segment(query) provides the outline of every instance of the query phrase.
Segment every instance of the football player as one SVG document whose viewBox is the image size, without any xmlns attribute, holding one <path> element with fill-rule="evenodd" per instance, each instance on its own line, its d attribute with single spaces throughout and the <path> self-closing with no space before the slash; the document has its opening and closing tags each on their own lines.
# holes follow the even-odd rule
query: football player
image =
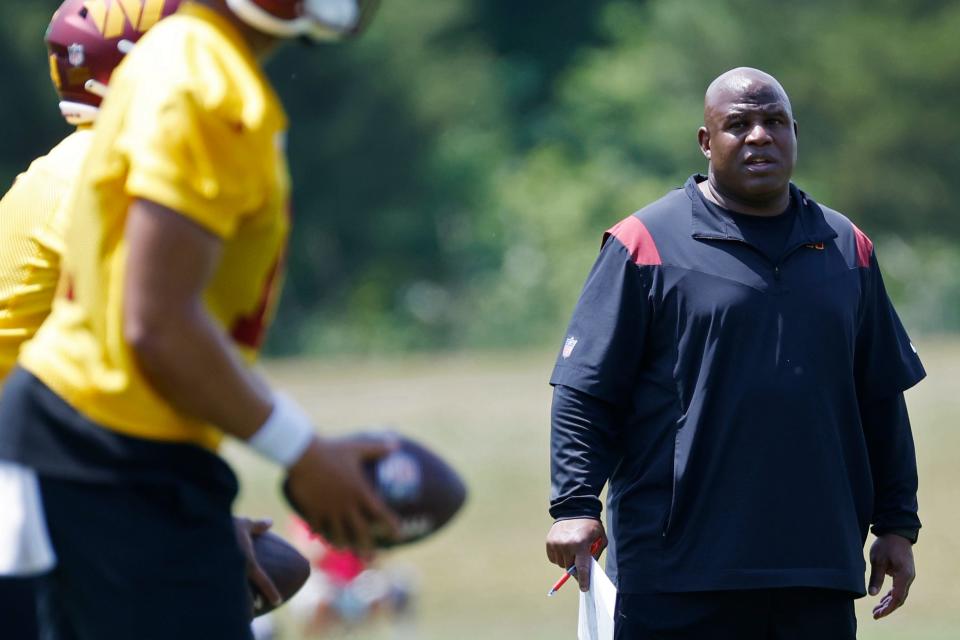
<svg viewBox="0 0 960 640">
<path fill-rule="evenodd" d="M 76 186 L 62 208 L 70 220 L 62 260 L 63 277 L 49 319 L 23 349 L 0 402 L 0 457 L 36 470 L 57 567 L 44 582 L 40 621 L 50 638 L 248 638 L 250 631 L 244 560 L 235 542 L 230 507 L 237 490 L 234 474 L 215 453 L 224 432 L 238 437 L 287 470 L 286 492 L 312 527 L 342 546 L 368 546 L 374 529 L 396 530 L 396 521 L 363 478 L 362 463 L 387 453 L 387 442 L 321 439 L 293 400 L 272 391 L 248 365 L 261 344 L 276 298 L 288 228 L 289 179 L 282 150 L 287 119 L 258 62 L 282 38 L 337 39 L 360 33 L 374 4 L 355 0 L 208 0 L 187 3 L 144 38 L 113 74 L 109 98 L 102 104 Z M 162 1 L 86 0 L 81 17 L 94 23 L 104 39 L 155 20 L 166 4 Z M 81 50 L 68 47 L 66 73 L 79 75 Z"/>
<path fill-rule="evenodd" d="M 91 128 L 114 68 L 144 32 L 157 21 L 175 10 L 180 0 L 155 3 L 150 13 L 144 13 L 149 0 L 138 0 L 128 6 L 139 5 L 141 15 L 136 24 L 123 21 L 108 38 L 97 26 L 93 16 L 82 0 L 67 0 L 53 16 L 45 37 L 49 58 L 51 79 L 60 97 L 60 113 L 75 130 L 21 174 L 0 202 L 0 385 L 13 368 L 22 342 L 32 337 L 48 314 L 59 278 L 66 210 L 60 207 L 79 171 L 91 141 Z M 37 479 L 31 470 L 11 462 L 0 462 L 0 520 L 0 617 L 4 638 L 36 638 L 34 576 L 49 570 L 55 563 L 41 509 L 17 508 L 25 504 L 38 505 Z"/>
<path fill-rule="evenodd" d="M 14 365 L 20 345 L 33 334 L 48 314 L 59 275 L 66 211 L 59 206 L 76 178 L 91 141 L 90 131 L 113 70 L 143 33 L 177 8 L 180 0 L 168 0 L 159 4 L 143 0 L 127 5 L 129 11 L 139 11 L 136 23 L 126 21 L 109 29 L 102 29 L 95 6 L 82 0 L 66 0 L 53 16 L 45 36 L 49 57 L 51 79 L 60 98 L 60 114 L 76 129 L 45 156 L 34 161 L 0 202 L 0 301 L 0 385 Z M 10 632 L 15 624 L 24 631 L 14 637 L 32 637 L 31 627 L 35 624 L 32 577 L 52 567 L 53 556 L 40 509 L 30 511 L 6 509 L 0 514 L 0 605 L 7 610 L 4 629 Z M 235 518 L 236 531 L 247 560 L 248 579 L 268 598 L 277 602 L 280 593 L 253 556 L 250 538 L 268 530 L 272 524 L 267 520 Z M 33 471 L 12 463 L 0 462 L 0 491 L 27 493 L 36 501 L 37 485 Z M 115 10 L 109 2 L 102 5 L 103 17 Z M 0 502 L 13 505 L 21 502 L 13 499 Z"/>
</svg>

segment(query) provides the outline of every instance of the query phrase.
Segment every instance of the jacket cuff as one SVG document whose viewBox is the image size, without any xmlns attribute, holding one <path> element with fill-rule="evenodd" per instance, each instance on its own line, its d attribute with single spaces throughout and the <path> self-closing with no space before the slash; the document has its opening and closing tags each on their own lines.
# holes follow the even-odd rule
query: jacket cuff
<svg viewBox="0 0 960 640">
<path fill-rule="evenodd" d="M 887 528 L 874 526 L 872 529 L 872 533 L 878 537 L 884 535 L 892 534 L 897 535 L 906 539 L 912 544 L 916 544 L 919 534 L 919 529 L 913 528 Z"/>
<path fill-rule="evenodd" d="M 579 518 L 588 518 L 600 520 L 602 508 L 602 504 L 599 498 L 592 496 L 576 496 L 552 503 L 550 507 L 549 512 L 555 521 Z"/>
</svg>

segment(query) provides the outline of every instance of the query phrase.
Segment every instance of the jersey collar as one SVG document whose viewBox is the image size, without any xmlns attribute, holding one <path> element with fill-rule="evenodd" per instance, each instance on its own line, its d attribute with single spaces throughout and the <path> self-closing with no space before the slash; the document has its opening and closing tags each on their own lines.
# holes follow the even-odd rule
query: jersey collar
<svg viewBox="0 0 960 640">
<path fill-rule="evenodd" d="M 704 205 L 697 184 L 708 178 L 701 174 L 694 174 L 685 183 L 684 190 L 691 202 L 692 214 L 692 237 L 702 239 L 731 240 L 745 242 L 743 235 L 731 217 L 719 207 L 708 208 Z M 828 224 L 820 207 L 801 190 L 791 183 L 790 190 L 793 201 L 799 203 L 799 208 L 795 223 L 788 242 L 788 248 L 796 245 L 821 243 L 837 237 L 836 231 Z"/>
</svg>

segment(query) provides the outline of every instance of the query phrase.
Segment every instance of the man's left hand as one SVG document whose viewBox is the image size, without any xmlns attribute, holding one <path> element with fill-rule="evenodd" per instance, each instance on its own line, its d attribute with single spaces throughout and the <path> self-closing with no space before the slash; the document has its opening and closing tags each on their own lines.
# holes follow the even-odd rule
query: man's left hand
<svg viewBox="0 0 960 640">
<path fill-rule="evenodd" d="M 247 569 L 247 576 L 250 581 L 265 598 L 275 606 L 279 605 L 282 601 L 282 597 L 273 582 L 257 562 L 252 542 L 253 538 L 266 532 L 272 525 L 272 521 L 268 519 L 257 520 L 241 517 L 234 517 L 235 531 L 239 545 L 245 557 Z"/>
<path fill-rule="evenodd" d="M 895 534 L 886 534 L 877 538 L 870 550 L 871 573 L 869 581 L 869 595 L 874 596 L 880 593 L 886 575 L 890 575 L 893 580 L 892 588 L 873 610 L 873 619 L 881 619 L 901 607 L 905 602 L 916 574 L 911 542 L 902 536 Z"/>
</svg>

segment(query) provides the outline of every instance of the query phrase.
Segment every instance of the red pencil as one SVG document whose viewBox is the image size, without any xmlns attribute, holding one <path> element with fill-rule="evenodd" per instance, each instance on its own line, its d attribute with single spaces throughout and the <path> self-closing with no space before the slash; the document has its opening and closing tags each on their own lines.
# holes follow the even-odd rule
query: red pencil
<svg viewBox="0 0 960 640">
<path fill-rule="evenodd" d="M 574 565 L 569 567 L 548 592 L 548 597 L 554 595 L 567 581 L 576 570 L 576 566 Z M 591 556 L 596 555 L 600 548 L 601 543 L 601 539 L 599 538 L 592 543 L 590 550 Z"/>
</svg>

